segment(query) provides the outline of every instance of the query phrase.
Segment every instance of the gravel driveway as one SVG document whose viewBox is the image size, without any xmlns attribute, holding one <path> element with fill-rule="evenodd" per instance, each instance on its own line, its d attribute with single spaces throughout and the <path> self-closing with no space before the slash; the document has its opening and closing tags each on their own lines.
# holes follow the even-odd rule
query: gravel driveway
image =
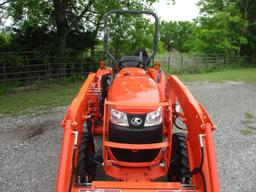
<svg viewBox="0 0 256 192">
<path fill-rule="evenodd" d="M 208 83 L 188 83 L 188 87 L 192 92 L 205 107 L 210 114 L 218 128 L 215 135 L 217 157 L 221 190 L 227 192 L 252 192 L 256 191 L 256 85 L 233 82 L 219 83 Z M 62 130 L 59 125 L 65 111 L 65 107 L 53 109 L 46 114 L 38 116 L 21 116 L 16 118 L 10 117 L 0 117 L 0 191 L 11 192 L 51 192 L 55 190 L 55 181 L 58 169 Z"/>
</svg>

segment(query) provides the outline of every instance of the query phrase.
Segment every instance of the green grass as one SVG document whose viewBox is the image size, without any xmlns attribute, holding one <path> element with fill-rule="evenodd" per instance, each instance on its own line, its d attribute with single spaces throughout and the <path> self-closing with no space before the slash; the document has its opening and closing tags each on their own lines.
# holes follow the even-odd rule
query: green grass
<svg viewBox="0 0 256 192">
<path fill-rule="evenodd" d="M 241 131 L 242 134 L 246 136 L 253 135 L 255 135 L 256 134 L 255 130 L 256 132 L 255 122 L 256 124 L 253 114 L 248 111 L 248 113 L 247 111 L 244 115 L 244 120 L 242 122 L 243 126 L 244 126 L 242 130 Z"/>
<path fill-rule="evenodd" d="M 61 106 L 65 106 L 69 104 L 75 96 L 79 90 L 81 83 L 65 83 L 62 85 L 58 84 L 51 87 L 47 86 L 43 87 L 33 87 L 33 89 L 29 89 L 27 90 L 18 88 L 10 91 L 4 92 L 0 95 L 0 114 L 5 115 L 16 115 L 32 113 L 33 114 L 42 112 L 51 108 Z M 216 82 L 231 81 L 240 81 L 256 83 L 256 68 L 242 68 L 240 69 L 226 69 L 226 70 L 200 74 L 191 74 L 177 75 L 184 81 L 212 81 Z M 251 117 L 248 111 L 245 115 L 245 121 L 251 121 Z"/>
<path fill-rule="evenodd" d="M 224 69 L 226 70 L 212 72 L 199 74 L 189 74 L 177 75 L 184 81 L 208 81 L 215 82 L 234 81 L 240 81 L 252 83 L 256 83 L 256 68 L 237 68 L 235 69 Z"/>
<path fill-rule="evenodd" d="M 31 89 L 27 90 L 23 89 L 17 89 L 5 94 L 0 96 L 0 114 L 5 115 L 17 115 L 31 113 L 36 113 L 42 111 L 47 110 L 53 107 L 64 106 L 68 105 L 76 95 L 80 87 L 81 83 L 68 83 L 63 85 L 56 85 L 49 87 L 38 87 Z"/>
<path fill-rule="evenodd" d="M 250 129 L 242 129 L 241 132 L 241 134 L 245 136 L 249 136 L 254 135 L 253 131 Z"/>
<path fill-rule="evenodd" d="M 245 117 L 245 119 L 250 120 L 252 120 L 254 117 L 251 113 L 247 111 L 244 115 Z"/>
</svg>

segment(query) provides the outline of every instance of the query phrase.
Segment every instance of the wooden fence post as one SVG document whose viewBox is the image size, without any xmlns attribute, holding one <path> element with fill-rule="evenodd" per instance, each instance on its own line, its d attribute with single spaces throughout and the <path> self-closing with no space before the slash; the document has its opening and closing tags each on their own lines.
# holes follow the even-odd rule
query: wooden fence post
<svg viewBox="0 0 256 192">
<path fill-rule="evenodd" d="M 6 64 L 7 63 L 3 62 L 3 68 L 4 78 L 4 82 L 8 81 L 7 80 L 7 77 Z"/>
<path fill-rule="evenodd" d="M 169 53 L 168 60 L 168 68 L 167 69 L 168 73 L 170 73 L 169 69 L 170 71 L 170 63 L 171 55 Z"/>
<path fill-rule="evenodd" d="M 49 55 L 47 54 L 45 58 L 46 59 L 46 63 L 47 75 L 47 79 L 49 85 L 50 83 L 51 77 L 50 66 Z"/>
<path fill-rule="evenodd" d="M 6 71 L 6 63 L 5 62 L 4 59 L 0 61 L 0 64 L 2 62 L 2 67 L 3 67 L 3 74 L 4 74 L 4 82 L 6 82 L 7 81 L 7 71 Z M 3 61 L 3 62 L 2 61 Z"/>
<path fill-rule="evenodd" d="M 181 59 L 181 70 L 183 71 L 184 70 L 183 61 L 183 53 L 180 53 Z"/>
<path fill-rule="evenodd" d="M 80 78 L 84 77 L 83 76 L 83 57 L 81 55 L 80 62 Z"/>
<path fill-rule="evenodd" d="M 216 66 L 219 67 L 219 54 L 216 54 Z"/>
</svg>

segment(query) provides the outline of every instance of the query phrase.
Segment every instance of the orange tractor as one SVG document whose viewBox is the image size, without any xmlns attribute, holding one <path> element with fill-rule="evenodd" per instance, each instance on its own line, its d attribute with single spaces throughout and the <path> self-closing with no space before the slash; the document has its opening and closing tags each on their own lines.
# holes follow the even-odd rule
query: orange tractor
<svg viewBox="0 0 256 192">
<path fill-rule="evenodd" d="M 203 107 L 176 76 L 164 74 L 160 68 L 160 63 L 156 64 L 154 68 L 149 68 L 149 63 L 156 53 L 158 40 L 158 18 L 154 13 L 146 11 L 130 10 L 114 10 L 107 13 L 104 20 L 105 28 L 105 52 L 115 65 L 115 68 L 106 67 L 104 61 L 100 62 L 100 67 L 96 73 L 90 73 L 77 95 L 69 107 L 62 123 L 64 131 L 56 191 L 61 192 L 126 192 L 130 191 L 165 192 L 220 192 L 214 147 L 213 132 L 216 128 L 209 116 Z M 148 56 L 145 50 L 141 49 L 132 56 L 124 56 L 120 59 L 116 59 L 110 52 L 108 46 L 108 31 L 107 24 L 111 14 L 151 14 L 155 19 L 154 45 L 152 55 Z M 100 149 L 96 149 L 100 142 Z"/>
</svg>

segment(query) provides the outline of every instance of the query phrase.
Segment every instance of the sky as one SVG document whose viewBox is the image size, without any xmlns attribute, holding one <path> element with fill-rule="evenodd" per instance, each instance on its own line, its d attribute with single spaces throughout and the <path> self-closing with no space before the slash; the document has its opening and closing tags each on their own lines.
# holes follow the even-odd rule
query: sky
<svg viewBox="0 0 256 192">
<path fill-rule="evenodd" d="M 176 0 L 174 5 L 172 5 L 172 2 L 167 0 L 159 0 L 159 2 L 153 4 L 153 6 L 157 14 L 162 20 L 169 21 L 191 21 L 198 16 L 199 16 L 199 9 L 196 4 L 199 1 L 197 0 Z"/>
</svg>

